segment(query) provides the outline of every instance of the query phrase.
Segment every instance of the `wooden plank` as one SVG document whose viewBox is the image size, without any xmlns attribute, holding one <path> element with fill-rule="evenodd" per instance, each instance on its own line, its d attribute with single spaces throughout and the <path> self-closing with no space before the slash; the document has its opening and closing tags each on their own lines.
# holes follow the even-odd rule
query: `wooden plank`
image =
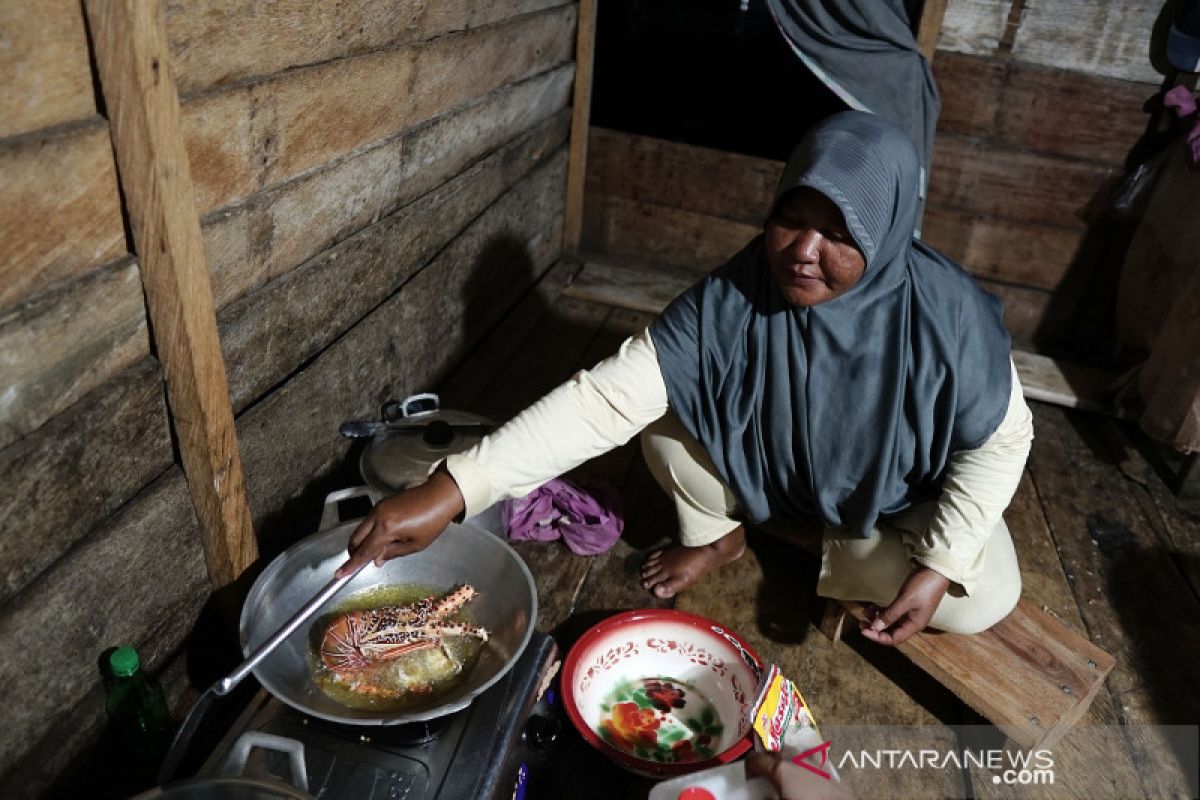
<svg viewBox="0 0 1200 800">
<path fill-rule="evenodd" d="M 566 32 L 574 28 L 574 7 L 520 18 L 502 25 L 442 37 L 430 43 L 348 59 L 286 73 L 281 79 L 256 87 L 256 93 L 270 109 L 268 129 L 255 138 L 270 142 L 266 161 L 259 175 L 260 186 L 274 183 L 422 121 L 501 86 L 547 70 L 569 59 L 571 44 Z"/>
<path fill-rule="evenodd" d="M 1113 167 L 1069 160 L 1018 150 L 995 143 L 948 134 L 938 136 L 929 185 L 929 203 L 950 207 L 961 211 L 994 216 L 1015 221 L 1049 224 L 1079 229 L 1084 228 L 1084 208 L 1105 182 L 1118 171 Z"/>
<path fill-rule="evenodd" d="M 69 714 L 101 682 L 95 659 L 103 649 L 116 643 L 135 644 L 146 663 L 154 665 L 176 650 L 191 630 L 209 591 L 199 533 L 183 474 L 175 468 L 145 490 L 92 536 L 87 537 L 29 587 L 5 604 L 0 612 L 0 641 L 21 645 L 7 648 L 0 658 L 0 678 L 8 696 L 22 698 L 5 710 L 5 724 L 0 727 L 0 775 L 7 775 L 62 715 Z"/>
<path fill-rule="evenodd" d="M 768 213 L 783 166 L 782 162 L 604 129 L 593 129 L 590 137 L 587 188 L 588 199 L 599 193 L 689 211 L 759 227 Z"/>
<path fill-rule="evenodd" d="M 224 84 L 274 74 L 293 68 L 425 40 L 466 28 L 473 4 L 468 0 L 445 0 L 432 4 L 403 0 L 349 4 L 287 0 L 265 4 L 251 0 L 219 0 L 201 5 L 183 0 L 167 0 L 165 14 L 173 74 L 178 75 L 179 92 L 184 95 Z"/>
<path fill-rule="evenodd" d="M 1124 798 L 1142 796 L 1142 789 L 1136 765 L 1120 730 L 1112 696 L 1105 685 L 1100 690 L 1082 720 L 1052 748 L 1055 796 Z M 1026 472 L 1005 515 L 1020 565 L 1023 598 L 1041 610 L 1051 614 L 1074 632 L 1087 636 L 1087 630 L 1058 555 L 1031 477 Z M 982 800 L 1011 796 L 1013 788 L 994 783 L 994 772 L 971 767 L 970 772 L 974 794 Z M 1105 765 L 1102 774 L 1097 769 L 1098 763 Z"/>
<path fill-rule="evenodd" d="M 563 297 L 554 304 L 528 342 L 481 395 L 476 408 L 486 415 L 498 421 L 504 421 L 514 416 L 566 380 L 574 373 L 579 356 L 584 352 L 611 311 L 608 307 Z"/>
<path fill-rule="evenodd" d="M 566 6 L 473 31 L 452 34 L 427 42 L 374 52 L 283 72 L 256 84 L 242 85 L 192 98 L 183 105 L 184 130 L 202 214 L 358 150 L 391 137 L 501 87 L 553 70 L 569 59 L 570 45 L 565 32 L 574 28 L 574 6 Z M 520 57 L 512 57 L 512 42 L 522 42 Z"/>
<path fill-rule="evenodd" d="M 1077 263 L 1086 234 L 1080 229 L 1005 220 L 979 214 L 963 212 L 953 207 L 931 204 L 926 206 L 922 224 L 921 238 L 960 264 L 975 276 L 1028 287 L 1053 291 L 1063 287 Z"/>
<path fill-rule="evenodd" d="M 934 61 L 934 56 L 939 40 L 948 3 L 948 0 L 923 0 L 921 13 L 917 28 L 916 37 L 918 48 L 925 59 L 930 62 Z"/>
<path fill-rule="evenodd" d="M 56 133 L 36 133 L 0 144 L 0 232 L 0 239 L 6 243 L 0 255 L 0 308 L 10 307 L 57 282 L 83 274 L 127 252 L 115 168 L 107 126 L 97 119 Z"/>
<path fill-rule="evenodd" d="M 274 132 L 275 114 L 270 92 L 274 83 L 258 87 L 240 87 L 195 98 L 182 105 L 182 128 L 194 186 L 196 207 L 202 213 L 224 206 L 232 200 L 248 196 L 263 183 L 261 174 L 275 152 Z"/>
<path fill-rule="evenodd" d="M 1077 310 L 1078 301 L 1069 298 L 1060 299 L 1050 292 L 1043 290 L 1011 285 L 980 278 L 979 283 L 988 292 L 1000 298 L 1003 304 L 1004 325 L 1011 335 L 1013 349 L 1061 354 L 1076 340 L 1081 332 L 1081 326 L 1073 325 L 1073 312 Z"/>
<path fill-rule="evenodd" d="M 110 140 L 101 120 L 51 136 L 24 137 L 0 147 L 0 169 L 9 179 L 0 185 L 0 233 L 9 245 L 0 260 L 0 308 L 19 301 L 59 280 L 74 277 L 124 254 L 126 246 Z M 319 76 L 307 81 L 287 74 L 259 87 L 242 87 L 193 99 L 183 106 L 185 136 L 199 208 L 205 212 L 247 195 L 271 180 L 265 172 L 279 147 L 278 127 L 303 127 L 304 119 L 281 118 L 274 106 L 273 94 L 279 81 L 291 87 L 289 97 L 310 90 L 313 103 L 320 104 L 323 90 Z M 565 67 L 512 90 L 514 97 L 486 102 L 509 103 L 497 126 L 500 131 L 516 115 L 537 113 L 566 91 Z M 282 209 L 269 220 L 235 215 L 243 248 L 248 238 L 268 249 L 275 226 L 291 224 L 277 233 L 293 236 L 304 221 L 288 216 L 294 209 Z M 443 120 L 409 143 L 429 158 L 439 152 L 434 135 L 445 136 L 453 124 Z M 217 264 L 253 265 L 244 249 L 231 248 L 236 240 L 226 239 Z M 477 120 L 488 111 L 473 104 L 462 124 L 480 125 L 479 146 L 496 141 L 492 132 Z M 424 175 L 415 152 L 412 158 L 392 158 L 390 174 L 409 172 Z M 455 77 L 458 94 L 470 96 L 483 86 L 470 74 Z M 553 52 L 534 42 L 542 52 L 533 70 L 552 61 Z M 295 259 L 281 246 L 280 256 L 290 268 L 304 259 Z M 395 83 L 395 75 L 378 76 L 386 86 Z M 521 28 L 499 32 L 518 36 Z"/>
<path fill-rule="evenodd" d="M 424 3 L 413 0 L 385 0 L 381 2 L 315 3 L 304 0 L 283 0 L 266 4 L 251 0 L 219 0 L 201 5 L 180 0 L 167 0 L 165 11 L 173 74 L 179 75 L 179 91 L 186 96 L 217 87 L 271 76 L 292 69 L 426 41 L 451 33 L 502 23 L 519 16 L 563 5 L 563 0 L 507 0 L 503 2 L 474 3 L 469 0 L 443 0 L 437 3 Z"/>
<path fill-rule="evenodd" d="M 998 117 L 998 136 L 1000 140 L 1018 147 L 1067 157 L 1120 165 L 1145 131 L 1149 115 L 1142 107 L 1157 91 L 1158 87 L 1056 69 L 1050 69 L 1014 62 L 1004 92 L 1002 110 Z M 1082 97 L 1091 98 L 1091 102 L 1080 103 Z"/>
<path fill-rule="evenodd" d="M 958 53 L 942 49 L 932 63 L 934 77 L 943 103 L 937 121 L 937 131 L 972 136 L 987 137 L 993 134 L 1000 109 L 1000 102 L 1010 64 L 997 59 Z"/>
<path fill-rule="evenodd" d="M 335 161 L 260 192 L 230 208 L 211 213 L 202 220 L 206 255 L 213 281 L 214 300 L 219 309 L 275 277 L 280 276 L 356 232 L 389 215 L 529 129 L 554 126 L 566 129 L 563 109 L 569 89 L 570 67 L 564 67 L 497 91 L 478 101 L 390 138 L 358 154 Z"/>
<path fill-rule="evenodd" d="M 588 195 L 583 244 L 584 251 L 613 256 L 631 257 L 644 261 L 689 268 L 705 273 L 721 265 L 762 231 L 760 226 L 753 226 L 670 207 L 650 204 L 609 195 Z"/>
<path fill-rule="evenodd" d="M 0 538 L 0 604 L 18 592 L 104 519 L 171 465 L 173 459 L 159 364 L 147 357 L 45 424 L 42 428 L 0 451 L 0 473 L 7 477 L 0 485 L 0 525 L 7 533 Z"/>
<path fill-rule="evenodd" d="M 1084 715 L 1115 662 L 1113 657 L 1023 598 L 1007 617 L 988 630 L 974 635 L 920 632 L 895 648 L 997 726 L 1022 749 L 1050 748 Z M 843 604 L 858 621 L 866 618 L 864 605 L 844 600 Z"/>
<path fill-rule="evenodd" d="M 564 246 L 567 252 L 577 252 L 581 240 L 584 199 L 584 188 L 587 165 L 592 79 L 594 60 L 596 16 L 596 0 L 580 0 L 576 37 L 575 60 L 575 75 L 570 152 L 567 180 Z"/>
<path fill-rule="evenodd" d="M 484 334 L 478 344 L 438 389 L 442 404 L 448 408 L 474 410 L 488 387 L 503 371 L 510 359 L 521 353 L 530 339 L 562 292 L 583 265 L 567 256 L 555 264 L 546 273 L 496 326 Z"/>
<path fill-rule="evenodd" d="M 1070 4 L 1050 0 L 1025 0 L 1012 55 L 1019 60 L 1068 70 L 1157 86 L 1162 79 L 1147 57 L 1147 38 L 1161 11 L 1159 4 L 1141 2 L 1137 0 L 1074 0 Z"/>
<path fill-rule="evenodd" d="M 142 291 L 137 265 L 130 259 L 125 259 L 73 282 L 64 283 L 0 316 L 0 349 L 5 355 L 0 374 L 0 383 L 4 388 L 4 401 L 0 406 L 0 447 L 7 446 L 36 429 L 123 370 L 145 357 L 149 349 Z"/>
<path fill-rule="evenodd" d="M 566 621 L 571 614 L 575 601 L 593 560 L 589 557 L 575 555 L 561 542 L 524 542 L 516 541 L 511 544 L 527 565 L 534 576 L 538 600 L 537 629 L 548 634 L 554 632 Z"/>
<path fill-rule="evenodd" d="M 515 17 L 540 11 L 562 5 L 564 0 L 491 0 L 485 3 L 475 3 L 470 15 L 469 27 L 476 28 L 500 22 Z"/>
<path fill-rule="evenodd" d="M 1111 398 L 1113 388 L 1119 376 L 1108 371 L 1070 363 L 1029 352 L 1014 351 L 1013 358 L 1026 398 L 1069 408 L 1076 408 L 1119 416 L 1119 409 L 1114 408 Z"/>
<path fill-rule="evenodd" d="M 1146 796 L 1155 797 L 1184 794 L 1183 778 L 1169 742 L 1152 725 L 1191 724 L 1199 717 L 1197 676 L 1189 660 L 1179 656 L 1195 646 L 1195 631 L 1179 620 L 1192 620 L 1200 610 L 1200 605 L 1155 534 L 1126 478 L 1111 465 L 1118 460 L 1105 441 L 1106 420 L 1035 404 L 1035 440 L 1028 465 L 1067 576 L 1092 640 L 1114 655 L 1117 663 L 1107 682 L 1119 704 L 1118 713 L 1139 770 Z"/>
<path fill-rule="evenodd" d="M 0 95 L 0 138 L 89 117 L 96 113 L 86 34 L 79 4 L 70 0 L 11 0 L 0 5 L 0 74 L 5 75 L 5 89 Z"/>
<path fill-rule="evenodd" d="M 258 557 L 250 519 L 211 291 L 179 117 L 178 98 L 168 69 L 166 36 L 160 10 L 131 0 L 114 4 L 91 0 L 85 5 L 112 130 L 124 199 L 127 205 L 159 358 L 166 376 L 172 417 L 192 498 L 203 532 L 210 577 L 215 588 L 228 585 Z"/>
<path fill-rule="evenodd" d="M 585 267 L 578 277 L 565 291 L 568 296 L 590 301 L 653 314 L 661 313 L 672 300 L 697 282 L 700 278 L 694 271 L 677 268 L 639 268 L 588 258 Z"/>
<path fill-rule="evenodd" d="M 551 130 L 516 142 L 403 210 L 356 234 L 298 268 L 227 307 L 221 314 L 221 336 L 229 371 L 232 402 L 239 411 L 345 332 L 427 265 L 489 205 L 517 185 L 489 215 L 490 232 L 501 236 L 517 208 L 537 222 L 537 230 L 549 225 L 558 212 L 547 184 L 562 175 L 558 158 L 546 159 L 547 134 L 557 139 L 559 132 Z M 549 168 L 534 171 L 539 155 Z"/>
<path fill-rule="evenodd" d="M 267 277 L 280 275 L 375 220 L 384 217 L 466 169 L 475 162 L 533 128 L 566 128 L 559 115 L 569 97 L 570 68 L 565 66 L 517 84 L 503 87 L 462 109 L 444 114 L 367 152 L 304 175 L 266 193 L 262 202 L 271 234 L 269 250 L 262 256 Z M 552 138 L 542 141 L 546 150 L 556 149 L 559 139 Z"/>
<path fill-rule="evenodd" d="M 949 51 L 982 55 L 995 55 L 1005 34 L 1010 9 L 1014 0 L 954 0 L 948 6 L 943 22 L 938 47 Z"/>
</svg>

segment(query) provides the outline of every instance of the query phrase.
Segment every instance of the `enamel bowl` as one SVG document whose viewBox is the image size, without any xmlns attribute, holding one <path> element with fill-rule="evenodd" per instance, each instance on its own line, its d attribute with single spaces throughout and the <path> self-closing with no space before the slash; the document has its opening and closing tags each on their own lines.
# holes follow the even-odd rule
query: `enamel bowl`
<svg viewBox="0 0 1200 800">
<path fill-rule="evenodd" d="M 705 769 L 737 759 L 751 747 L 750 713 L 764 665 L 742 637 L 703 617 L 679 611 L 663 609 L 646 609 L 621 613 L 591 627 L 570 650 L 564 663 L 561 681 L 564 709 L 583 738 L 618 764 L 638 774 L 659 778 Z"/>
</svg>

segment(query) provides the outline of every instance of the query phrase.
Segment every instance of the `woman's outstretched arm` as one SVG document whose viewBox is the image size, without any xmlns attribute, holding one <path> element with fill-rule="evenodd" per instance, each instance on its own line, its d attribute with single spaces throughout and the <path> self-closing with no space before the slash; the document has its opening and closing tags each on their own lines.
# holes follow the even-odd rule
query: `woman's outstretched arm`
<svg viewBox="0 0 1200 800">
<path fill-rule="evenodd" d="M 464 453 L 451 456 L 437 468 L 428 482 L 385 499 L 375 506 L 352 536 L 349 545 L 350 558 L 337 572 L 344 575 L 371 558 L 378 562 L 424 549 L 457 517 L 471 517 L 500 500 L 529 493 L 547 481 L 626 442 L 667 411 L 667 394 L 648 329 L 623 342 L 617 353 L 590 370 L 581 371 Z"/>
</svg>

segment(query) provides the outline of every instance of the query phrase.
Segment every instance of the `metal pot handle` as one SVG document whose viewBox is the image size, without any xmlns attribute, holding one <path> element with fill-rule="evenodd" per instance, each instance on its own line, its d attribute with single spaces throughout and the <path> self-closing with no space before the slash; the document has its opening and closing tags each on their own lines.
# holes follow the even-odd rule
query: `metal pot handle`
<svg viewBox="0 0 1200 800">
<path fill-rule="evenodd" d="M 289 759 L 292 784 L 301 791 L 308 792 L 307 774 L 303 744 L 296 740 L 258 731 L 251 731 L 241 735 L 235 743 L 227 760 L 225 770 L 227 774 L 242 775 L 251 750 L 255 747 L 285 753 Z"/>
<path fill-rule="evenodd" d="M 435 393 L 423 393 L 410 396 L 401 401 L 393 400 L 386 402 L 381 409 L 381 418 L 386 422 L 391 422 L 401 418 L 408 418 L 432 413 L 440 410 L 440 397 Z M 431 407 L 423 410 L 417 405 L 425 402 L 431 403 Z M 413 410 L 413 406 L 418 406 L 417 410 Z"/>
<path fill-rule="evenodd" d="M 381 499 L 382 495 L 378 490 L 368 486 L 358 486 L 332 492 L 325 499 L 318 533 L 328 530 L 342 523 L 339 511 L 339 503 L 345 500 L 361 497 L 368 497 L 373 505 Z"/>
</svg>

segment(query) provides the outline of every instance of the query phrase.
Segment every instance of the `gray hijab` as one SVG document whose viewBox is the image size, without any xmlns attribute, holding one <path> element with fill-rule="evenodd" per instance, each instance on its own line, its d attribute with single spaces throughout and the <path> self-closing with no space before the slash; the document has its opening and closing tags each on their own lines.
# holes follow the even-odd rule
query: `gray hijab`
<svg viewBox="0 0 1200 800">
<path fill-rule="evenodd" d="M 916 210 L 917 156 L 907 135 L 879 116 L 849 110 L 825 119 L 809 131 L 787 164 L 776 197 L 803 185 L 822 192 L 838 206 L 867 265 L 862 278 L 851 290 L 833 300 L 807 308 L 788 305 L 767 266 L 761 236 L 673 302 L 650 328 L 671 405 L 691 434 L 702 443 L 750 522 L 773 517 L 820 520 L 865 535 L 880 517 L 937 496 L 950 453 L 979 446 L 995 431 L 1007 408 L 1010 388 L 1009 337 L 1001 322 L 1001 302 L 982 291 L 960 267 L 911 236 Z"/>
<path fill-rule="evenodd" d="M 768 7 L 786 41 L 802 61 L 852 109 L 879 114 L 904 129 L 917 149 L 923 174 L 928 176 L 940 99 L 929 64 L 920 54 L 903 0 L 768 0 Z M 924 196 L 924 178 L 918 183 Z"/>
</svg>

